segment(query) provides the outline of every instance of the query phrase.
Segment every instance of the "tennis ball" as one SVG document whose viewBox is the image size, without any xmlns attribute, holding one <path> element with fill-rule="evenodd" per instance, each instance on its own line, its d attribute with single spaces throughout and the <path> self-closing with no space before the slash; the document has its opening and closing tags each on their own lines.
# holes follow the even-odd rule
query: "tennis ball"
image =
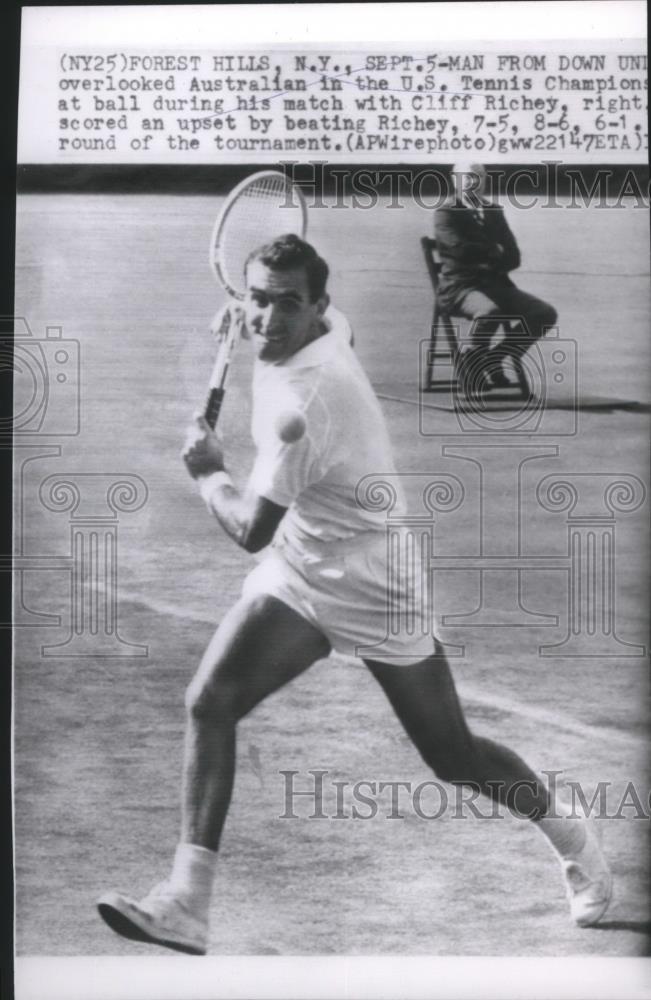
<svg viewBox="0 0 651 1000">
<path fill-rule="evenodd" d="M 286 443 L 293 443 L 299 440 L 304 435 L 306 428 L 306 422 L 302 414 L 296 411 L 286 411 L 278 416 L 275 423 L 275 428 L 276 432 L 282 441 Z"/>
</svg>

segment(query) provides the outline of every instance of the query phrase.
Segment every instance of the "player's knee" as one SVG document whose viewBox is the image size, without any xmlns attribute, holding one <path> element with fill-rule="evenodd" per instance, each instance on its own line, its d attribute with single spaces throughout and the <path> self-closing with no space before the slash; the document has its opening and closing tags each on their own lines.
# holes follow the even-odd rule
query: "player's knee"
<svg viewBox="0 0 651 1000">
<path fill-rule="evenodd" d="M 453 749 L 435 747 L 422 753 L 423 759 L 434 772 L 436 777 L 442 781 L 451 784 L 465 784 L 471 782 L 476 776 L 477 769 L 474 760 L 474 755 L 469 752 L 459 752 Z"/>
<path fill-rule="evenodd" d="M 446 753 L 437 747 L 421 749 L 421 755 L 426 764 L 431 768 L 437 778 L 448 783 L 453 781 L 456 773 L 457 763 L 452 755 Z"/>
<path fill-rule="evenodd" d="M 446 758 L 444 757 L 434 762 L 433 769 L 436 776 L 442 781 L 450 784 L 459 783 L 463 783 L 465 770 L 462 766 L 460 761 L 450 757 Z"/>
<path fill-rule="evenodd" d="M 188 686 L 185 693 L 185 706 L 186 714 L 194 719 L 200 719 L 208 714 L 212 703 L 212 699 L 204 686 L 194 680 Z"/>
<path fill-rule="evenodd" d="M 229 723 L 236 722 L 238 717 L 237 706 L 237 694 L 232 685 L 214 683 L 210 685 L 196 679 L 191 682 L 186 691 L 185 698 L 185 706 L 187 715 L 196 722 Z"/>
</svg>

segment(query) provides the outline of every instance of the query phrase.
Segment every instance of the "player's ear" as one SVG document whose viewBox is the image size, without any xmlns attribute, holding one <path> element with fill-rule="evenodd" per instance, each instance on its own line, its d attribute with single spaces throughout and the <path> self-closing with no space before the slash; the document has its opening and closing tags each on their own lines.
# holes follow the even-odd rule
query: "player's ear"
<svg viewBox="0 0 651 1000">
<path fill-rule="evenodd" d="M 317 300 L 316 304 L 317 315 L 322 318 L 330 302 L 330 298 L 327 292 L 324 292 L 322 296 Z"/>
</svg>

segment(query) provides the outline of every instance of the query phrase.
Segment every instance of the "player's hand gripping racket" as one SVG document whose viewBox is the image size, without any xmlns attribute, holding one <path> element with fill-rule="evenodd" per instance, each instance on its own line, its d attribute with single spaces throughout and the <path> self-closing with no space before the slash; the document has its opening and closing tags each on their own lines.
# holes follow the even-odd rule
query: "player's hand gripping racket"
<svg viewBox="0 0 651 1000">
<path fill-rule="evenodd" d="M 210 246 L 210 265 L 217 279 L 230 296 L 230 301 L 221 309 L 213 320 L 212 329 L 217 342 L 217 353 L 209 385 L 209 393 L 204 415 L 211 428 L 215 427 L 224 398 L 226 381 L 233 349 L 243 328 L 244 312 L 241 303 L 245 296 L 245 264 L 252 251 L 281 235 L 292 233 L 304 239 L 307 223 L 307 213 L 304 199 L 299 189 L 283 174 L 277 171 L 264 171 L 255 174 L 242 182 L 230 193 L 214 225 Z"/>
</svg>

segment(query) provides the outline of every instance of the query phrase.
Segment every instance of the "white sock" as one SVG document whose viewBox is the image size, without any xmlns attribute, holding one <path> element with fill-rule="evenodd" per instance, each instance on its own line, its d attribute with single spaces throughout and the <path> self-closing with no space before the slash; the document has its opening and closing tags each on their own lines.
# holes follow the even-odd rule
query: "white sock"
<svg viewBox="0 0 651 1000">
<path fill-rule="evenodd" d="M 218 854 L 206 848 L 188 843 L 179 843 L 176 849 L 174 861 L 169 883 L 176 893 L 188 901 L 193 907 L 207 914 L 209 906 Z"/>
<path fill-rule="evenodd" d="M 586 843 L 586 828 L 580 817 L 573 815 L 570 807 L 561 802 L 555 802 L 551 811 L 552 815 L 543 817 L 535 823 L 542 834 L 546 837 L 552 848 L 560 858 L 565 859 L 576 858 Z"/>
</svg>

